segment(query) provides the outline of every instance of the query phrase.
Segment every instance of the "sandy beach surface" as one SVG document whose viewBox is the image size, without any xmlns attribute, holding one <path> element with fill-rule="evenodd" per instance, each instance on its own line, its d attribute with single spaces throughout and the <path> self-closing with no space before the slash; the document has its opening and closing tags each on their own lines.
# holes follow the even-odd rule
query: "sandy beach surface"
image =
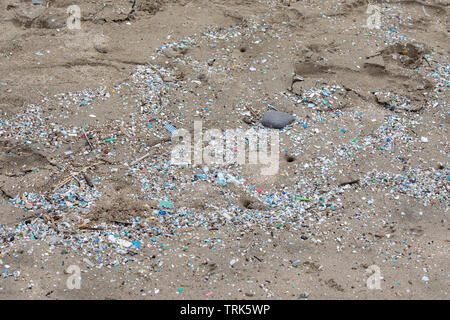
<svg viewBox="0 0 450 320">
<path fill-rule="evenodd" d="M 103 1 L 83 0 L 0 0 L 0 299 L 441 299 L 449 299 L 449 118 L 450 32 L 448 0 L 369 1 L 357 0 L 107 0 Z M 226 136 L 228 132 L 251 132 L 278 138 L 276 154 L 269 162 L 236 161 L 237 148 L 231 148 L 231 161 L 208 162 L 220 147 L 208 147 L 207 134 Z M 194 123 L 202 124 L 201 161 L 184 165 L 174 164 L 173 149 L 199 142 Z M 261 119 L 272 111 L 284 112 L 290 121 L 279 130 L 262 125 Z M 246 138 L 244 145 L 263 154 L 262 145 Z M 171 140 L 171 131 L 185 132 L 184 140 Z M 277 170 L 268 174 L 262 173 L 270 164 Z"/>
</svg>

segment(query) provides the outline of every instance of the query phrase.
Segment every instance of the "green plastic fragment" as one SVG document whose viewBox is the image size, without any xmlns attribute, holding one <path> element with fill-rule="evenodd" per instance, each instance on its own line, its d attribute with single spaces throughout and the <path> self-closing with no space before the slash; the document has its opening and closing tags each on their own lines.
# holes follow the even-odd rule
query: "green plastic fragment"
<svg viewBox="0 0 450 320">
<path fill-rule="evenodd" d="M 172 208 L 172 205 L 170 201 L 160 200 L 159 203 L 159 207 L 162 208 Z"/>
</svg>

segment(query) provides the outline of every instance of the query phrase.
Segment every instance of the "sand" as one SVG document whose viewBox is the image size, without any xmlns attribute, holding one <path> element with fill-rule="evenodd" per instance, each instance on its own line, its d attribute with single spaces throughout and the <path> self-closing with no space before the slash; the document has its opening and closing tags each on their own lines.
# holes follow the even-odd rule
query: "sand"
<svg viewBox="0 0 450 320">
<path fill-rule="evenodd" d="M 191 0 L 79 1 L 80 29 L 69 29 L 67 9 L 74 1 L 56 0 L 35 4 L 30 1 L 4 0 L 0 6 L 0 299 L 448 299 L 448 209 L 449 167 L 448 156 L 449 40 L 448 1 L 376 1 L 370 4 L 363 0 L 283 1 Z M 203 131 L 237 129 L 280 134 L 278 172 L 272 175 L 261 175 L 261 164 L 194 165 L 178 166 L 170 162 L 173 145 L 167 124 L 194 134 L 194 121 L 202 121 Z M 281 130 L 265 128 L 259 122 L 266 112 L 276 110 L 295 116 L 296 121 Z M 380 12 L 379 28 L 369 28 L 377 23 L 375 12 Z"/>
</svg>

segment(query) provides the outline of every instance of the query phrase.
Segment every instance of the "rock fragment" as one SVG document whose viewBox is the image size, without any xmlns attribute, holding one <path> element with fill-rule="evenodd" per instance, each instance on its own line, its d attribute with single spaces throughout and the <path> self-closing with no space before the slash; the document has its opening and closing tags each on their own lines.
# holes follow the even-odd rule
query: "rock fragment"
<svg viewBox="0 0 450 320">
<path fill-rule="evenodd" d="M 261 121 L 261 123 L 265 126 L 270 128 L 281 129 L 286 126 L 293 122 L 295 119 L 295 117 L 289 114 L 283 112 L 277 111 L 270 111 L 266 113 L 265 113 Z"/>
</svg>

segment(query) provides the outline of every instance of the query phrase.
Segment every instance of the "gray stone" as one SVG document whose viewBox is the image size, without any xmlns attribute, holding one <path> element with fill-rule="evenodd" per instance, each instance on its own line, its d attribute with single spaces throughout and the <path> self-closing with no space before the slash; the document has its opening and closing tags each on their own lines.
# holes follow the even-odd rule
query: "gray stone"
<svg viewBox="0 0 450 320">
<path fill-rule="evenodd" d="M 262 124 L 267 127 L 271 128 L 280 129 L 286 126 L 291 123 L 295 120 L 295 117 L 289 114 L 283 112 L 277 111 L 270 111 L 266 113 L 265 113 L 261 121 Z"/>
</svg>

